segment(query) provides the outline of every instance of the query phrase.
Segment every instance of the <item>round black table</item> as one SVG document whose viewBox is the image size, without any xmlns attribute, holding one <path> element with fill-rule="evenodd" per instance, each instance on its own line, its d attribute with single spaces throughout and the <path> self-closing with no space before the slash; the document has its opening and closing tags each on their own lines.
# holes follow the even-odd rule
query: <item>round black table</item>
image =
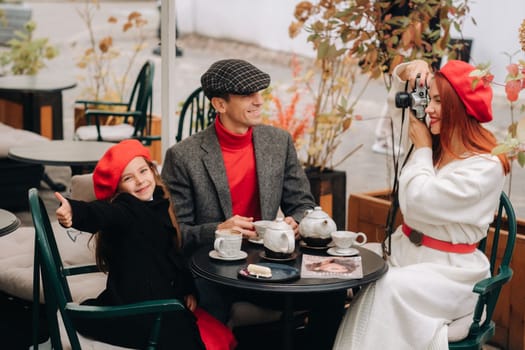
<svg viewBox="0 0 525 350">
<path fill-rule="evenodd" d="M 269 262 L 259 256 L 263 246 L 244 241 L 241 249 L 248 253 L 247 259 L 233 261 L 223 261 L 210 258 L 208 253 L 214 248 L 210 246 L 201 247 L 193 254 L 190 265 L 194 274 L 211 282 L 237 289 L 282 295 L 284 299 L 283 320 L 284 324 L 283 331 L 283 349 L 293 349 L 293 301 L 294 295 L 306 293 L 323 293 L 344 290 L 365 285 L 378 279 L 388 270 L 388 266 L 382 258 L 373 252 L 364 248 L 358 248 L 362 261 L 363 273 L 363 278 L 357 279 L 335 279 L 301 278 L 293 281 L 281 282 L 268 282 L 247 280 L 238 277 L 238 270 L 250 263 Z M 301 270 L 302 256 L 303 252 L 308 254 L 328 256 L 324 250 L 314 250 L 301 248 L 296 244 L 297 259 L 283 263 Z"/>
<path fill-rule="evenodd" d="M 108 142 L 88 141 L 76 141 L 52 140 L 32 143 L 20 146 L 16 146 L 9 148 L 8 157 L 20 161 L 30 163 L 46 165 L 79 167 L 84 166 L 95 166 L 106 150 L 115 145 L 115 143 Z"/>
<path fill-rule="evenodd" d="M 20 225 L 20 220 L 12 213 L 6 210 L 2 209 L 0 209 L 0 236 L 3 236 L 8 234 L 16 230 Z"/>
<path fill-rule="evenodd" d="M 43 135 L 53 139 L 63 139 L 63 120 L 62 91 L 73 88 L 77 85 L 75 80 L 69 77 L 63 77 L 59 74 L 47 73 L 43 72 L 36 75 L 17 75 L 0 77 L 0 99 L 4 99 L 10 101 L 21 104 L 23 108 L 22 124 L 23 128 Z M 42 107 L 51 106 L 51 119 L 49 120 L 41 113 Z"/>
<path fill-rule="evenodd" d="M 9 158 L 23 162 L 36 164 L 58 166 L 70 166 L 73 175 L 82 173 L 84 167 L 94 167 L 106 151 L 108 149 L 116 143 L 91 141 L 77 141 L 51 140 L 31 143 L 21 146 L 16 146 L 9 148 L 8 153 Z M 62 190 L 62 184 L 54 184 L 51 180 L 43 178 L 49 184 L 52 189 L 56 191 L 63 191 L 65 187 Z"/>
</svg>

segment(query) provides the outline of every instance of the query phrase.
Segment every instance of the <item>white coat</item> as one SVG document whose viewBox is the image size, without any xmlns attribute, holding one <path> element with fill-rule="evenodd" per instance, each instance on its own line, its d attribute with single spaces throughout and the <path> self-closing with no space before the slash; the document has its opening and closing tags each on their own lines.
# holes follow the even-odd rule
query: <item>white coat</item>
<svg viewBox="0 0 525 350">
<path fill-rule="evenodd" d="M 333 349 L 386 350 L 412 349 L 416 350 L 433 349 L 448 349 L 448 324 L 473 312 L 477 297 L 472 291 L 474 284 L 480 280 L 489 276 L 490 265 L 485 255 L 478 250 L 467 254 L 449 253 L 422 246 L 416 246 L 404 235 L 399 227 L 392 236 L 392 255 L 388 258 L 389 270 L 383 278 L 363 289 L 352 303 L 340 326 Z M 505 180 L 502 166 L 497 157 L 489 155 L 475 155 L 454 161 L 439 169 L 433 168 L 431 148 L 419 148 L 414 154 L 401 173 L 399 185 L 399 195 L 400 207 L 407 225 L 437 239 L 457 243 L 475 243 L 485 237 L 489 225 L 492 221 Z"/>
</svg>

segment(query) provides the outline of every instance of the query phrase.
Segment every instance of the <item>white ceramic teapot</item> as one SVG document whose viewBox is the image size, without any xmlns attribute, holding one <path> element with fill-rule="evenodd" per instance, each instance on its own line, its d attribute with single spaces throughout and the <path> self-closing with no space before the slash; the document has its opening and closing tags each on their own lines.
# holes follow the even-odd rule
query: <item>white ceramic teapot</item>
<svg viewBox="0 0 525 350">
<path fill-rule="evenodd" d="M 332 240 L 331 233 L 336 231 L 337 227 L 334 220 L 325 212 L 324 212 L 320 206 L 316 206 L 313 210 L 311 209 L 306 210 L 305 215 L 299 225 L 299 232 L 304 242 L 309 246 L 326 246 Z"/>
<path fill-rule="evenodd" d="M 264 235 L 264 246 L 266 257 L 271 258 L 280 259 L 289 258 L 295 250 L 295 241 L 294 232 L 291 226 L 286 223 L 282 218 L 278 218 L 267 225 Z"/>
</svg>

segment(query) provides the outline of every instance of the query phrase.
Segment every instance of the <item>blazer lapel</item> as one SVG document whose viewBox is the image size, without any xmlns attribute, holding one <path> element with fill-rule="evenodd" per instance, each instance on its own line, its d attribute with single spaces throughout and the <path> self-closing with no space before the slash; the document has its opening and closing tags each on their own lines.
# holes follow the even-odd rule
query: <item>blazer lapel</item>
<svg viewBox="0 0 525 350">
<path fill-rule="evenodd" d="M 221 150 L 215 131 L 215 126 L 213 124 L 204 131 L 207 134 L 203 137 L 203 141 L 201 145 L 206 154 L 203 158 L 204 165 L 208 172 L 210 178 L 215 187 L 215 190 L 225 218 L 230 218 L 232 215 L 232 210 L 231 195 L 225 169 Z M 213 189 L 209 188 L 211 192 Z"/>
<path fill-rule="evenodd" d="M 258 182 L 261 212 L 262 218 L 267 218 L 275 216 L 275 214 L 269 204 L 273 202 L 277 193 L 281 191 L 271 191 L 272 188 L 271 177 L 269 173 L 266 169 L 272 169 L 273 167 L 272 162 L 273 148 L 272 150 L 273 141 L 269 139 L 265 138 L 265 134 L 260 132 L 260 128 L 254 127 L 253 136 L 253 140 L 255 152 L 257 177 Z"/>
</svg>

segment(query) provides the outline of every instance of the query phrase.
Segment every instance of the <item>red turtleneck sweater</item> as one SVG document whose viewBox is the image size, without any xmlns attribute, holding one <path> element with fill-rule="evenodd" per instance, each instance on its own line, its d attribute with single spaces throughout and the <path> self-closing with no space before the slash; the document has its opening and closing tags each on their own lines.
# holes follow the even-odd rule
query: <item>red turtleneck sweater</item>
<svg viewBox="0 0 525 350">
<path fill-rule="evenodd" d="M 261 215 L 255 157 L 252 137 L 253 129 L 251 128 L 243 135 L 234 134 L 224 128 L 220 122 L 220 118 L 216 118 L 215 127 L 222 153 L 231 195 L 232 207 L 233 214 L 249 217 L 253 217 L 255 221 L 261 219 Z"/>
</svg>

